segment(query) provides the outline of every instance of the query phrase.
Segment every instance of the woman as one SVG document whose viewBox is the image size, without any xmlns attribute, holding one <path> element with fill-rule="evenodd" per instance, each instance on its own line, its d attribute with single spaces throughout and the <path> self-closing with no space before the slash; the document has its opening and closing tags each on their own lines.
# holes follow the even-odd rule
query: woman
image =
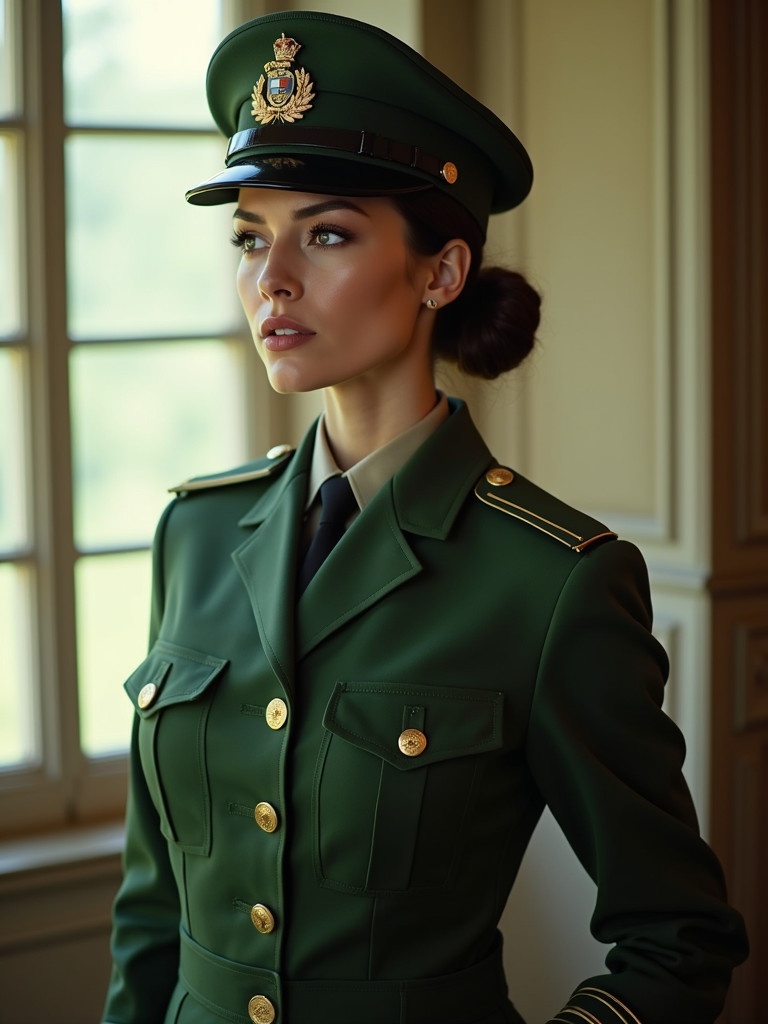
<svg viewBox="0 0 768 1024">
<path fill-rule="evenodd" d="M 530 163 L 519 141 L 494 116 L 403 44 L 375 28 L 328 14 L 292 12 L 259 18 L 231 34 L 214 54 L 207 79 L 210 108 L 229 141 L 226 169 L 187 194 L 193 204 L 236 202 L 233 242 L 242 250 L 237 289 L 271 384 L 280 393 L 324 389 L 325 413 L 294 453 L 283 446 L 242 471 L 186 482 L 160 522 L 156 540 L 152 647 L 125 687 L 136 708 L 124 882 L 115 906 L 114 973 L 104 1020 L 118 1024 L 237 1022 L 435 1024 L 522 1022 L 506 993 L 497 923 L 528 841 L 546 803 L 599 888 L 593 934 L 610 945 L 607 974 L 584 981 L 553 1020 L 596 1024 L 703 1024 L 717 1017 L 732 966 L 746 955 L 741 918 L 726 906 L 719 865 L 696 831 L 694 810 L 680 772 L 683 753 L 679 732 L 660 710 L 667 658 L 651 635 L 647 572 L 636 548 L 494 461 L 462 405 L 435 392 L 432 361 L 439 355 L 489 379 L 515 366 L 532 348 L 539 298 L 520 276 L 498 269 L 478 272 L 488 215 L 522 202 L 532 183 Z"/>
</svg>

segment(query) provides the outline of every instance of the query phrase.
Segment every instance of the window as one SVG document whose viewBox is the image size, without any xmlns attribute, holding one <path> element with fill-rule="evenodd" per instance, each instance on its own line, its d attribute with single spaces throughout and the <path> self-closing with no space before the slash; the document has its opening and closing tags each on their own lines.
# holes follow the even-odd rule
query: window
<svg viewBox="0 0 768 1024">
<path fill-rule="evenodd" d="M 211 52 L 226 30 L 222 0 L 197 0 L 191 19 L 187 0 L 62 0 L 0 0 L 0 652 L 0 829 L 5 833 L 99 819 L 121 811 L 130 713 L 120 684 L 142 657 L 146 646 L 152 533 L 170 485 L 190 474 L 223 468 L 247 459 L 256 371 L 234 292 L 235 253 L 228 244 L 230 209 L 199 210 L 184 203 L 183 190 L 222 166 L 224 145 L 211 123 L 204 97 L 204 71 Z"/>
</svg>

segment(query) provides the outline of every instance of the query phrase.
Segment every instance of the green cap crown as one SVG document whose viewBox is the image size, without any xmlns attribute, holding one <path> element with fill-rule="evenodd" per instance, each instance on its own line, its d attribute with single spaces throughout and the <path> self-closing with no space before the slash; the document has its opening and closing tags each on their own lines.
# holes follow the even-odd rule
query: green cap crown
<svg viewBox="0 0 768 1024">
<path fill-rule="evenodd" d="M 239 187 L 255 186 L 344 195 L 381 195 L 437 188 L 468 209 L 484 233 L 489 214 L 513 208 L 525 198 L 532 184 L 532 165 L 522 144 L 500 119 L 407 45 L 384 31 L 359 21 L 319 12 L 287 11 L 254 19 L 229 34 L 215 51 L 208 70 L 207 89 L 210 110 L 220 130 L 230 138 L 225 170 L 186 193 L 189 202 L 205 206 L 236 200 Z"/>
</svg>

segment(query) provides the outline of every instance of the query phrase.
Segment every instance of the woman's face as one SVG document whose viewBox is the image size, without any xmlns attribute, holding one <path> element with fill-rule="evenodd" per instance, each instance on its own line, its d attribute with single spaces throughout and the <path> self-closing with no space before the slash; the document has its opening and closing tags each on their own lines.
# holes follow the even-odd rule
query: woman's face
<svg viewBox="0 0 768 1024">
<path fill-rule="evenodd" d="M 257 188 L 242 188 L 234 218 L 234 242 L 243 252 L 237 275 L 238 292 L 272 387 L 279 392 L 300 392 L 364 381 L 366 385 L 396 387 L 400 373 L 422 372 L 431 375 L 429 345 L 432 319 L 423 306 L 434 260 L 413 254 L 406 241 L 406 222 L 386 198 L 348 198 Z"/>
</svg>

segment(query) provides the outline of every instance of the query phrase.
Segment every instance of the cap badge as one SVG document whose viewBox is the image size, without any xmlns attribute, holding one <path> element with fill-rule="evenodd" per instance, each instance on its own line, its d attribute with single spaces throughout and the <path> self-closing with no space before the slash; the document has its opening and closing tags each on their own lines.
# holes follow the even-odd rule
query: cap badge
<svg viewBox="0 0 768 1024">
<path fill-rule="evenodd" d="M 302 45 L 292 38 L 286 38 L 284 33 L 273 44 L 275 59 L 263 65 L 265 74 L 261 75 L 252 93 L 252 114 L 257 122 L 264 125 L 279 121 L 289 123 L 302 118 L 305 111 L 311 109 L 314 96 L 314 84 L 304 68 L 297 68 L 294 74 L 290 67 Z"/>
</svg>

